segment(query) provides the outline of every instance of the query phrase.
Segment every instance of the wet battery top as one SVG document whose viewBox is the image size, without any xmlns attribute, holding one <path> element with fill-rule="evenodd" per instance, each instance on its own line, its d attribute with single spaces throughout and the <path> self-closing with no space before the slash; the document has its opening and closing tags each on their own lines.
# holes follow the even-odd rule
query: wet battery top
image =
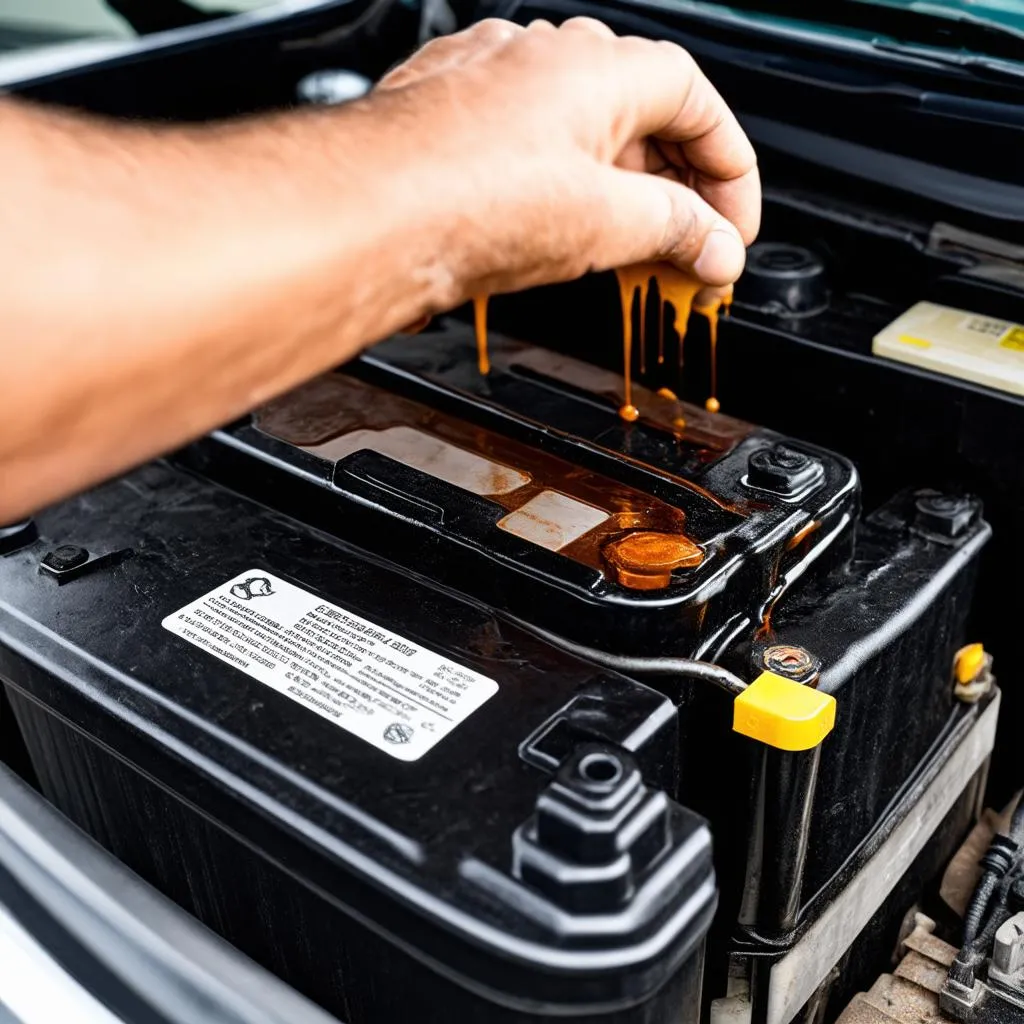
<svg viewBox="0 0 1024 1024">
<path fill-rule="evenodd" d="M 335 530 L 421 574 L 440 580 L 585 647 L 626 655 L 712 655 L 741 630 L 758 628 L 789 583 L 811 568 L 822 570 L 844 556 L 857 510 L 858 482 L 852 465 L 837 455 L 635 388 L 638 421 L 625 424 L 618 415 L 619 377 L 575 360 L 496 336 L 491 339 L 491 370 L 485 378 L 476 368 L 473 331 L 453 322 L 434 332 L 390 339 L 338 373 L 326 374 L 182 454 L 192 467 L 323 528 Z"/>
</svg>

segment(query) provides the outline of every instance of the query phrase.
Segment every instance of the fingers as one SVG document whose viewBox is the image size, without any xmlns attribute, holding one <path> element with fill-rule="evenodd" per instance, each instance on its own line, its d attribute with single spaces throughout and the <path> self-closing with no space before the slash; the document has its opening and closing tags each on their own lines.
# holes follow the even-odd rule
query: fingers
<svg viewBox="0 0 1024 1024">
<path fill-rule="evenodd" d="M 594 245 L 595 270 L 651 260 L 665 260 L 686 269 L 706 285 L 721 288 L 732 284 L 741 274 L 745 260 L 744 242 L 737 228 L 694 191 L 663 177 L 615 168 L 601 168 L 598 172 L 598 187 L 605 217 Z"/>
<path fill-rule="evenodd" d="M 713 287 L 709 286 L 702 288 L 693 299 L 693 309 L 698 312 L 707 312 L 719 310 L 723 304 L 731 302 L 733 294 L 733 286 L 731 285 Z"/>
<path fill-rule="evenodd" d="M 389 90 L 405 87 L 423 79 L 487 57 L 524 31 L 523 27 L 498 19 L 485 19 L 463 31 L 452 35 L 439 37 L 429 42 L 403 63 L 386 74 L 375 87 L 379 90 Z"/>
<path fill-rule="evenodd" d="M 586 32 L 607 39 L 617 39 L 615 33 L 604 23 L 592 18 L 579 16 L 567 20 L 560 25 L 560 32 Z"/>
<path fill-rule="evenodd" d="M 620 109 L 628 116 L 619 125 L 626 136 L 620 140 L 624 149 L 637 139 L 649 136 L 678 145 L 681 166 L 691 171 L 693 188 L 739 229 L 742 238 L 749 244 L 756 236 L 760 221 L 760 184 L 754 150 L 731 110 L 688 53 L 680 47 L 667 41 L 656 42 L 633 37 L 614 40 L 615 56 L 606 66 L 614 77 L 614 89 Z"/>
</svg>

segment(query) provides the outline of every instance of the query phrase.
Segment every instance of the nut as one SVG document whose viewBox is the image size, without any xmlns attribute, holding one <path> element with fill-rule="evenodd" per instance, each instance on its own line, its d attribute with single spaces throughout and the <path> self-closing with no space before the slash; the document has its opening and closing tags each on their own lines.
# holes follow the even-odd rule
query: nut
<svg viewBox="0 0 1024 1024">
<path fill-rule="evenodd" d="M 777 644 L 766 648 L 762 655 L 762 663 L 767 670 L 800 683 L 810 683 L 817 679 L 821 665 L 820 661 L 804 648 L 796 645 Z"/>
<path fill-rule="evenodd" d="M 968 527 L 975 517 L 976 503 L 965 497 L 938 494 L 934 492 L 923 492 L 917 496 L 915 503 L 917 525 L 930 533 L 952 538 L 958 536 Z"/>
<path fill-rule="evenodd" d="M 70 571 L 84 564 L 89 559 L 89 552 L 84 548 L 74 545 L 63 545 L 48 553 L 41 559 L 41 566 L 51 572 L 57 574 Z"/>
<path fill-rule="evenodd" d="M 749 487 L 774 493 L 784 497 L 790 497 L 821 482 L 824 476 L 824 469 L 818 460 L 782 443 L 767 447 L 758 448 L 748 457 L 748 470 L 745 482 Z"/>
</svg>

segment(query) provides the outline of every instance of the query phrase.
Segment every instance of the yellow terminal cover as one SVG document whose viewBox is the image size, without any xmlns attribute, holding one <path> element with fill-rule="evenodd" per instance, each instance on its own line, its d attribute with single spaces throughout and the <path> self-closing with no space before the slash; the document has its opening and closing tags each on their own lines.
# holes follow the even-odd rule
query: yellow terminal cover
<svg viewBox="0 0 1024 1024">
<path fill-rule="evenodd" d="M 808 750 L 819 745 L 834 727 L 836 702 L 833 696 L 767 671 L 758 676 L 734 701 L 734 731 L 779 749 L 790 751 Z"/>
<path fill-rule="evenodd" d="M 983 645 L 979 643 L 975 643 L 965 646 L 956 653 L 954 662 L 957 681 L 961 684 L 967 684 L 976 678 L 985 666 L 986 657 Z"/>
</svg>

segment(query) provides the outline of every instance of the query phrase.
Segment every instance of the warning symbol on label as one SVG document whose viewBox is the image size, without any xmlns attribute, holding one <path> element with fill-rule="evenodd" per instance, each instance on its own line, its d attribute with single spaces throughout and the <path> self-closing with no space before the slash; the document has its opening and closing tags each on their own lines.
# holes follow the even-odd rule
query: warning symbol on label
<svg viewBox="0 0 1024 1024">
<path fill-rule="evenodd" d="M 233 585 L 230 589 L 230 593 L 238 599 L 247 601 L 257 597 L 269 596 L 274 593 L 269 579 L 265 577 L 251 577 Z"/>
<path fill-rule="evenodd" d="M 383 733 L 383 738 L 388 742 L 394 744 L 406 744 L 412 739 L 414 732 L 413 728 L 405 723 L 397 722 L 393 722 L 386 727 Z"/>
</svg>

